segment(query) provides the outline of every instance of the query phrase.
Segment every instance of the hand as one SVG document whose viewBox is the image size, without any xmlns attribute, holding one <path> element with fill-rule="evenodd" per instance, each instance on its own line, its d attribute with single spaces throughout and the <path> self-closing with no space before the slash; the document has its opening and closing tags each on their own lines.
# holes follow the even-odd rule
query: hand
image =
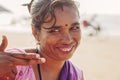
<svg viewBox="0 0 120 80">
<path fill-rule="evenodd" d="M 6 48 L 8 44 L 8 42 L 7 37 L 3 35 L 2 38 L 3 38 L 2 42 L 0 46 L 0 51 L 4 51 Z"/>
<path fill-rule="evenodd" d="M 3 51 L 6 49 L 8 42 L 6 37 L 4 35 L 3 38 L 2 42 L 0 46 L 0 80 L 15 80 L 16 72 L 17 74 L 16 65 L 28 65 L 37 64 L 41 64 L 45 62 L 45 59 L 40 57 L 40 55 L 35 53 L 35 50 L 33 49 L 27 49 L 24 51 L 28 52 L 30 52 L 25 54 L 21 53 L 22 54 L 18 53 L 20 54 L 16 53 L 8 53 Z"/>
<path fill-rule="evenodd" d="M 12 66 L 8 65 L 6 65 L 8 64 L 3 62 L 5 61 L 1 59 L 2 57 L 0 54 L 0 80 L 15 80 L 15 78 L 16 74 L 13 73 L 16 73 L 17 69 L 16 71 L 16 67 L 11 65 Z M 2 36 L 2 40 L 3 39 L 1 44 L 0 45 L 0 51 L 3 52 L 4 52 L 4 51 L 6 48 L 8 44 L 8 42 L 6 36 Z M 13 68 L 14 68 L 14 69 L 13 70 Z"/>
</svg>

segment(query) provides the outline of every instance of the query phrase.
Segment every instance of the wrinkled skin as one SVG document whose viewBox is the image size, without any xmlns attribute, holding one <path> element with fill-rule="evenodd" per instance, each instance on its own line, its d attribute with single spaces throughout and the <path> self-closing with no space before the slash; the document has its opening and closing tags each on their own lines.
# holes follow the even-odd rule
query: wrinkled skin
<svg viewBox="0 0 120 80">
<path fill-rule="evenodd" d="M 6 36 L 3 36 L 2 43 L 0 45 L 0 80 L 15 80 L 15 77 L 17 73 L 16 66 L 17 65 L 30 65 L 37 64 L 41 64 L 45 62 L 45 58 L 41 58 L 40 55 L 39 55 L 35 53 L 35 49 L 26 49 L 24 50 L 28 53 L 26 54 L 22 54 L 24 53 L 19 54 L 15 53 L 9 53 L 5 52 L 5 50 L 8 44 L 8 41 Z"/>
</svg>

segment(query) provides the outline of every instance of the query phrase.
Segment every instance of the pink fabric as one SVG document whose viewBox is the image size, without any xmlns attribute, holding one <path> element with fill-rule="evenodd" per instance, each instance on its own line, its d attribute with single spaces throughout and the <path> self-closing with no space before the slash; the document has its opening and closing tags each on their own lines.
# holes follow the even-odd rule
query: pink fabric
<svg viewBox="0 0 120 80">
<path fill-rule="evenodd" d="M 32 69 L 32 66 L 17 66 L 17 70 L 18 72 L 17 72 L 16 79 L 15 80 L 36 80 L 35 75 L 34 75 L 33 69 Z M 66 61 L 67 64 L 69 64 L 74 67 L 73 68 L 77 69 L 75 71 L 74 70 L 72 72 L 74 73 L 76 71 L 77 71 L 76 74 L 77 74 L 77 76 L 75 80 L 85 80 L 83 79 L 83 72 L 75 67 L 72 64 L 71 62 L 68 61 Z M 21 50 L 21 49 L 10 49 L 10 50 L 7 50 L 7 52 L 12 52 L 12 53 L 23 53 L 24 54 L 25 52 L 24 50 Z M 60 76 L 61 77 L 60 80 L 62 79 L 63 80 L 63 79 L 66 80 L 64 77 L 65 74 L 65 72 L 62 73 L 62 76 Z M 76 77 L 74 76 L 71 78 L 72 75 L 71 75 L 69 80 L 73 80 Z M 66 64 L 65 64 L 66 65 Z M 64 71 L 64 70 L 63 70 Z M 62 78 L 63 77 L 63 78 Z M 78 78 L 77 78 L 78 77 Z"/>
<path fill-rule="evenodd" d="M 32 67 L 33 66 L 17 66 L 17 72 L 18 70 L 16 77 L 16 79 L 14 80 L 36 80 Z M 7 52 L 16 53 L 23 53 L 24 55 L 25 51 L 21 49 L 18 49 L 14 48 L 16 49 L 11 49 L 7 50 Z"/>
</svg>

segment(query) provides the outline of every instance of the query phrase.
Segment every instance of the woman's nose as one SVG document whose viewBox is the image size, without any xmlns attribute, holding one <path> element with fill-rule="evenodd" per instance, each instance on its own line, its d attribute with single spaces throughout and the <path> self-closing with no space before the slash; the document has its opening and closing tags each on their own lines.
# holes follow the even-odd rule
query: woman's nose
<svg viewBox="0 0 120 80">
<path fill-rule="evenodd" d="M 68 32 L 64 33 L 62 36 L 62 40 L 64 44 L 69 44 L 73 42 L 73 40 L 72 35 Z"/>
</svg>

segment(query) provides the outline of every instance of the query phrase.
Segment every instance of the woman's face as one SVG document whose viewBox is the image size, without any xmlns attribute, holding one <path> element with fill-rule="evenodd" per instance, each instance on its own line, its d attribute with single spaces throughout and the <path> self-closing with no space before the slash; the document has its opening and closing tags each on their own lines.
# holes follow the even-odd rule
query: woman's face
<svg viewBox="0 0 120 80">
<path fill-rule="evenodd" d="M 39 36 L 40 42 L 40 47 L 41 53 L 45 58 L 45 56 L 51 58 L 51 59 L 60 60 L 65 60 L 70 58 L 73 54 L 78 45 L 79 45 L 81 37 L 81 32 L 80 28 L 79 17 L 77 11 L 74 9 L 70 9 L 72 8 L 66 7 L 64 5 L 63 10 L 61 9 L 56 8 L 55 11 L 56 20 L 56 24 L 52 27 L 50 26 L 54 25 L 53 24 L 53 21 L 52 21 L 48 23 L 44 23 L 42 26 Z M 44 29 L 47 28 L 49 28 L 48 29 Z M 50 28 L 47 27 L 50 27 L 52 28 Z"/>
</svg>

